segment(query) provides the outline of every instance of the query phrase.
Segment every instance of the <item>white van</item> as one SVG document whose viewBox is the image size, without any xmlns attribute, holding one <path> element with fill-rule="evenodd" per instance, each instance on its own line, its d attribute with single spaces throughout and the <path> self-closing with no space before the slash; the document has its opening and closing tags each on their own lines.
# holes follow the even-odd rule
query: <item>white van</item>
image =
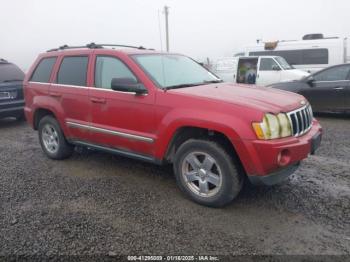
<svg viewBox="0 0 350 262">
<path fill-rule="evenodd" d="M 276 83 L 288 81 L 297 80 L 309 75 L 309 73 L 294 68 L 288 64 L 284 58 L 277 56 L 250 56 L 248 57 L 241 57 L 225 58 L 218 60 L 214 67 L 214 73 L 226 82 L 231 82 L 245 84 L 256 84 L 254 85 L 264 86 Z"/>
<path fill-rule="evenodd" d="M 350 62 L 350 55 L 348 51 L 350 47 L 350 44 L 347 38 L 331 37 L 325 37 L 321 34 L 311 34 L 303 36 L 303 40 L 284 40 L 273 42 L 263 42 L 258 40 L 256 45 L 246 47 L 244 54 L 246 56 L 266 56 L 264 55 L 281 56 L 291 65 L 296 68 L 312 73 L 327 67 L 334 65 Z"/>
</svg>

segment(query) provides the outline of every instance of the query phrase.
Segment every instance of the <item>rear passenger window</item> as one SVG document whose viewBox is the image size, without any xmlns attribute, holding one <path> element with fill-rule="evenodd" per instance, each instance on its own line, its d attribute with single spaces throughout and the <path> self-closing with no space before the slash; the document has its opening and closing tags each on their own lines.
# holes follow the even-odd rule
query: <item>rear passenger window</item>
<svg viewBox="0 0 350 262">
<path fill-rule="evenodd" d="M 88 61 L 88 57 L 86 56 L 75 56 L 73 57 L 65 57 L 62 62 L 57 76 L 57 83 L 60 84 L 72 85 L 81 86 L 86 86 L 87 73 Z"/>
<path fill-rule="evenodd" d="M 49 57 L 51 58 L 46 58 L 42 59 L 36 68 L 30 80 L 30 81 L 37 82 L 47 83 L 49 82 L 52 70 L 57 58 L 55 57 Z"/>
<path fill-rule="evenodd" d="M 107 89 L 111 89 L 111 82 L 113 78 L 130 78 L 136 81 L 137 83 L 137 79 L 127 66 L 122 62 L 119 59 L 111 57 L 105 56 L 98 56 L 96 60 L 95 77 L 95 87 Z"/>
</svg>

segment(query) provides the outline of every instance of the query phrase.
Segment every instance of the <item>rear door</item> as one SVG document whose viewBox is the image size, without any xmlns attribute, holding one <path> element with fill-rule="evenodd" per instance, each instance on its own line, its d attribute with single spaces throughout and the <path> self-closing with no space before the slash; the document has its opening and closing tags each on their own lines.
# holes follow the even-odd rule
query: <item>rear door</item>
<svg viewBox="0 0 350 262">
<path fill-rule="evenodd" d="M 60 123 L 67 128 L 69 138 L 73 140 L 86 141 L 90 140 L 89 123 L 90 125 L 91 117 L 89 96 L 88 81 L 88 75 L 89 53 L 80 52 L 79 55 L 72 55 L 60 57 L 59 66 L 55 81 L 50 88 L 49 95 L 60 104 L 61 112 L 64 123 Z"/>
<path fill-rule="evenodd" d="M 344 110 L 348 87 L 349 87 L 349 82 L 348 77 L 350 69 L 350 65 L 342 65 L 329 68 L 313 75 L 314 81 L 310 84 L 310 88 L 304 90 L 300 93 L 307 98 L 313 107 L 314 111 L 340 111 Z"/>
<path fill-rule="evenodd" d="M 249 58 L 243 57 L 245 58 L 238 58 L 237 75 L 238 76 L 234 75 L 235 82 L 245 84 L 256 84 L 257 74 L 258 58 L 253 57 Z"/>
<path fill-rule="evenodd" d="M 265 86 L 271 84 L 280 82 L 281 78 L 281 72 L 282 72 L 280 67 L 273 58 L 260 58 L 258 68 L 259 68 L 256 81 L 256 84 L 260 86 Z"/>
</svg>

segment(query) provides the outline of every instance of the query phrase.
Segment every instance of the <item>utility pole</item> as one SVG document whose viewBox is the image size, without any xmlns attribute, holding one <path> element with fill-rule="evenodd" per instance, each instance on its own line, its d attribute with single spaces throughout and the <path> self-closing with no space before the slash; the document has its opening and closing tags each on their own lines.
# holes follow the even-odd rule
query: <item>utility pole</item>
<svg viewBox="0 0 350 262">
<path fill-rule="evenodd" d="M 168 12 L 169 7 L 168 6 L 164 6 L 165 22 L 166 38 L 166 51 L 169 52 L 169 35 L 168 20 L 169 10 Z"/>
</svg>

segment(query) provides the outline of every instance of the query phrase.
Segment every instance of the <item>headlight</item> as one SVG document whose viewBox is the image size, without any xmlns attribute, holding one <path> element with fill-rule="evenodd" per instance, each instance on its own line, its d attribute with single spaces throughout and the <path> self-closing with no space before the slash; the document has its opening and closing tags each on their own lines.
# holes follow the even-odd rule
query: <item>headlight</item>
<svg viewBox="0 0 350 262">
<path fill-rule="evenodd" d="M 266 113 L 263 118 L 263 121 L 259 123 L 253 123 L 253 128 L 258 138 L 264 140 L 273 139 L 291 136 L 292 134 L 291 126 L 288 118 L 286 114 L 280 112 L 277 116 L 272 114 Z"/>
<path fill-rule="evenodd" d="M 277 115 L 278 121 L 279 119 L 280 129 L 280 137 L 287 137 L 292 135 L 292 131 L 291 124 L 286 114 L 282 113 L 281 113 Z"/>
</svg>

